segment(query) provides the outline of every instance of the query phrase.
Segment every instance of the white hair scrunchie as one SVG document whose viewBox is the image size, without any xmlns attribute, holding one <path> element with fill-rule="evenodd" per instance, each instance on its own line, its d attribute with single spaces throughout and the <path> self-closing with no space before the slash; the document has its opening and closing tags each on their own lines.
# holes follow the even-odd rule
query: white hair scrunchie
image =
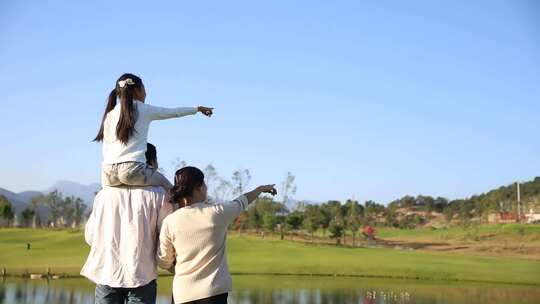
<svg viewBox="0 0 540 304">
<path fill-rule="evenodd" d="M 122 88 L 126 87 L 126 85 L 133 85 L 135 84 L 131 78 L 127 78 L 127 79 L 119 81 L 118 82 L 119 87 Z"/>
</svg>

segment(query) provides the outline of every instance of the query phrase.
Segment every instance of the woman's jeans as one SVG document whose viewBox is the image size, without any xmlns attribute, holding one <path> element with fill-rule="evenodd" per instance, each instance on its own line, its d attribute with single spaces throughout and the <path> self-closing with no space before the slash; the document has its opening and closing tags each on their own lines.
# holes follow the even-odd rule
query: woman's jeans
<svg viewBox="0 0 540 304">
<path fill-rule="evenodd" d="M 183 304 L 227 304 L 228 293 L 223 293 L 225 294 L 222 294 L 206 298 L 182 303 Z"/>
</svg>

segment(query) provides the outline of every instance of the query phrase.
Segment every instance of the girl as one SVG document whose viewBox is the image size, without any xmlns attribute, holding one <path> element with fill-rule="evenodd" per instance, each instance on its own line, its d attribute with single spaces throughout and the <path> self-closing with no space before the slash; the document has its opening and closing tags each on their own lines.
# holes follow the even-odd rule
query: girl
<svg viewBox="0 0 540 304">
<path fill-rule="evenodd" d="M 278 194 L 273 185 L 264 185 L 242 195 L 231 202 L 220 204 L 210 204 L 206 202 L 207 196 L 207 187 L 204 181 L 204 173 L 196 167 L 184 167 L 175 173 L 175 185 L 170 191 L 171 203 L 180 203 L 181 208 L 165 218 L 162 224 L 159 239 L 157 258 L 158 264 L 161 268 L 174 272 L 173 287 L 173 295 L 174 303 L 205 304 L 226 304 L 228 295 L 232 288 L 232 280 L 228 269 L 226 255 L 226 242 L 227 228 L 249 204 L 253 201 L 262 193 Z"/>
<path fill-rule="evenodd" d="M 102 186 L 118 186 L 122 185 L 143 186 L 161 186 L 168 190 L 172 187 L 171 183 L 156 169 L 146 165 L 145 153 L 147 148 L 147 139 L 149 126 L 152 121 L 192 115 L 200 112 L 209 117 L 213 114 L 213 108 L 203 107 L 192 107 L 166 108 L 149 105 L 145 103 L 146 93 L 142 81 L 138 76 L 131 74 L 123 74 L 117 81 L 114 89 L 110 93 L 99 132 L 93 141 L 103 142 L 102 151 L 103 158 L 102 167 Z M 116 104 L 119 98 L 120 103 Z"/>
</svg>

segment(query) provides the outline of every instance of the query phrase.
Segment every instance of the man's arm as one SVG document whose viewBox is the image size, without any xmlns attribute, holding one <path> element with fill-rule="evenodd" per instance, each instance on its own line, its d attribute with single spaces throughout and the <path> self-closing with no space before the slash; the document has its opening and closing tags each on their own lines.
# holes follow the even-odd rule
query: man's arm
<svg viewBox="0 0 540 304">
<path fill-rule="evenodd" d="M 157 222 L 157 231 L 160 232 L 162 225 L 163 221 L 169 214 L 173 213 L 174 209 L 172 204 L 170 203 L 169 202 L 169 195 L 165 192 L 162 196 L 161 194 L 159 199 L 160 201 L 158 205 L 159 207 Z"/>
<path fill-rule="evenodd" d="M 159 267 L 163 269 L 167 270 L 172 273 L 174 273 L 175 260 L 175 249 L 169 234 L 167 222 L 165 221 L 162 226 L 160 231 L 157 251 L 156 258 Z"/>
</svg>

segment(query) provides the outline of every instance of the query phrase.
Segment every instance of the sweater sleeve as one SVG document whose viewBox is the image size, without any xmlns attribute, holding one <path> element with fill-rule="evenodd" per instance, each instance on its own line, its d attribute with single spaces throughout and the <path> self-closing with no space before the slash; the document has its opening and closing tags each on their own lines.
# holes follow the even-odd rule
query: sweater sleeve
<svg viewBox="0 0 540 304">
<path fill-rule="evenodd" d="M 180 117 L 197 114 L 197 107 L 180 107 L 170 108 L 155 106 L 143 103 L 139 104 L 139 109 L 143 111 L 144 115 L 150 120 L 161 120 Z"/>
<path fill-rule="evenodd" d="M 167 270 L 172 273 L 174 273 L 175 257 L 175 251 L 174 247 L 168 228 L 167 221 L 165 220 L 161 228 L 159 239 L 159 244 L 158 244 L 156 260 L 160 268 Z"/>
<path fill-rule="evenodd" d="M 230 202 L 221 204 L 215 204 L 216 211 L 219 221 L 222 225 L 227 226 L 234 222 L 234 220 L 238 217 L 240 213 L 246 209 L 248 205 L 248 201 L 246 195 L 242 195 Z"/>
</svg>

